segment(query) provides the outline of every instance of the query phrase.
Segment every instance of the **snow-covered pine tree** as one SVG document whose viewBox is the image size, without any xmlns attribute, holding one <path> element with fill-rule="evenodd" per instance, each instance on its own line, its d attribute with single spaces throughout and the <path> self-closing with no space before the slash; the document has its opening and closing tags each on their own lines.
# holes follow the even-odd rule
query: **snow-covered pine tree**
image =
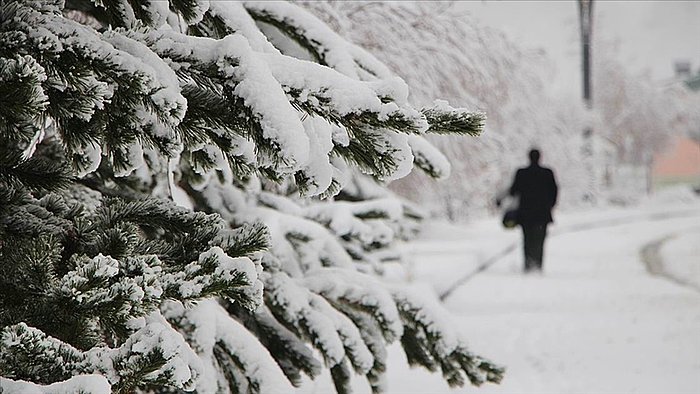
<svg viewBox="0 0 700 394">
<path fill-rule="evenodd" d="M 503 369 L 469 352 L 439 304 L 400 285 L 387 285 L 375 276 L 397 239 L 403 237 L 420 215 L 377 185 L 406 175 L 415 164 L 436 178 L 448 174 L 450 164 L 422 136 L 426 133 L 479 134 L 484 115 L 450 107 L 444 101 L 418 111 L 408 103 L 406 85 L 373 57 L 333 33 L 327 26 L 293 4 L 276 2 L 105 0 L 0 0 L 0 375 L 0 387 L 6 392 L 114 392 L 195 390 L 199 392 L 288 392 L 301 383 L 302 374 L 315 378 L 327 367 L 338 392 L 349 392 L 352 373 L 366 377 L 375 393 L 382 391 L 387 344 L 399 339 L 411 364 L 441 372 L 451 385 L 500 381 Z"/>
</svg>

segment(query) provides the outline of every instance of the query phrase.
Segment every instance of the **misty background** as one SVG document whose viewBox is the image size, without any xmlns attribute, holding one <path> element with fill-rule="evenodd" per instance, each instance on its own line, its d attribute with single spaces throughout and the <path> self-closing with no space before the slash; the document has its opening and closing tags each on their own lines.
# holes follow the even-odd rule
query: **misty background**
<svg viewBox="0 0 700 394">
<path fill-rule="evenodd" d="M 478 138 L 442 137 L 430 139 L 452 161 L 452 176 L 445 182 L 437 183 L 418 173 L 390 184 L 393 190 L 425 207 L 432 215 L 458 221 L 495 214 L 494 197 L 510 184 L 513 171 L 527 163 L 526 151 L 533 146 L 542 149 L 544 164 L 554 168 L 562 189 L 560 209 L 608 204 L 629 204 L 667 184 L 700 182 L 700 153 L 697 144 L 700 122 L 700 101 L 697 89 L 688 83 L 700 73 L 700 6 L 692 2 L 594 2 L 592 27 L 592 110 L 587 110 L 582 99 L 581 42 L 576 1 L 540 2 L 475 1 L 471 2 L 307 2 L 305 6 L 345 37 L 369 50 L 409 83 L 412 100 L 420 105 L 430 105 L 433 98 L 444 98 L 454 105 L 485 111 L 488 117 L 485 133 Z M 691 153 L 681 174 L 658 174 L 662 155 L 679 156 L 672 151 L 679 145 Z M 593 129 L 590 136 L 584 135 L 584 129 Z"/>
</svg>

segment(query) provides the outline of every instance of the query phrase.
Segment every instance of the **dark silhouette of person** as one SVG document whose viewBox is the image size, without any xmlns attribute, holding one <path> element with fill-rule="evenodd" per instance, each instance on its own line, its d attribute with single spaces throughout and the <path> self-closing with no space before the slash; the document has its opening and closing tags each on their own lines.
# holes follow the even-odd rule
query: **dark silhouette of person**
<svg viewBox="0 0 700 394">
<path fill-rule="evenodd" d="M 542 271 L 544 242 L 547 234 L 547 225 L 554 221 L 551 212 L 557 201 L 558 188 L 553 171 L 539 165 L 540 153 L 538 149 L 532 149 L 529 153 L 530 163 L 528 167 L 517 170 L 513 183 L 509 190 L 509 194 L 520 199 L 517 211 L 517 221 L 523 232 L 524 256 L 524 272 Z"/>
</svg>

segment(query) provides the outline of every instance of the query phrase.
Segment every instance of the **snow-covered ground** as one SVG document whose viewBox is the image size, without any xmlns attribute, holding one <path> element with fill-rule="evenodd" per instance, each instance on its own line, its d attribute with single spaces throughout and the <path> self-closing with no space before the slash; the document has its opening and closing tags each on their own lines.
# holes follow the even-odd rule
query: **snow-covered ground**
<svg viewBox="0 0 700 394">
<path fill-rule="evenodd" d="M 544 275 L 526 276 L 521 274 L 520 248 L 502 258 L 489 269 L 476 275 L 447 298 L 446 305 L 476 352 L 503 363 L 508 369 L 503 384 L 474 388 L 451 389 L 437 376 L 432 376 L 418 369 L 408 369 L 399 348 L 394 348 L 389 366 L 389 392 L 396 393 L 482 392 L 487 393 L 700 393 L 700 290 L 649 273 L 639 253 L 649 243 L 670 237 L 662 246 L 662 255 L 669 271 L 700 283 L 700 255 L 697 248 L 700 243 L 700 201 L 687 194 L 659 195 L 633 209 L 609 209 L 559 216 L 547 240 Z M 520 232 L 500 230 L 496 219 L 462 226 L 453 226 L 443 223 L 433 223 L 420 241 L 409 246 L 408 255 L 412 256 L 411 277 L 429 282 L 439 294 L 461 276 L 474 270 L 477 264 L 513 242 L 519 242 Z"/>
<path fill-rule="evenodd" d="M 672 276 L 691 285 L 697 287 L 700 291 L 700 222 L 698 226 L 690 229 L 686 232 L 674 235 L 661 245 L 660 250 L 660 256 L 667 272 Z M 695 262 L 691 265 L 687 262 Z"/>
<path fill-rule="evenodd" d="M 556 215 L 557 223 L 551 226 L 547 241 L 543 275 L 522 275 L 521 268 L 520 232 L 503 230 L 496 218 L 458 226 L 445 223 L 430 223 L 420 239 L 406 246 L 404 251 L 410 259 L 406 276 L 409 280 L 423 284 L 424 291 L 440 294 L 461 278 L 474 272 L 479 264 L 514 244 L 519 246 L 456 289 L 444 302 L 475 352 L 507 366 L 506 377 L 500 385 L 451 389 L 438 374 L 408 367 L 400 346 L 394 344 L 389 350 L 388 393 L 700 393 L 700 290 L 651 273 L 642 259 L 642 250 L 650 244 L 658 243 L 666 272 L 681 275 L 700 284 L 700 200 L 688 192 L 661 194 L 633 208 L 612 208 Z M 322 393 L 332 390 L 328 378 L 304 386 L 302 392 Z M 355 392 L 369 392 L 366 383 L 356 378 Z"/>
</svg>

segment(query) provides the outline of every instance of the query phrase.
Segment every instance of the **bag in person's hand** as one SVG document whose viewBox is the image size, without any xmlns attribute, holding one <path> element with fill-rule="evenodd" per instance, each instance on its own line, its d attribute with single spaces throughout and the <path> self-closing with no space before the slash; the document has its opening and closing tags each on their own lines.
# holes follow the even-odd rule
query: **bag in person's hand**
<svg viewBox="0 0 700 394">
<path fill-rule="evenodd" d="M 515 228 L 518 224 L 517 217 L 517 213 L 518 213 L 517 209 L 507 209 L 504 214 L 503 216 L 502 223 L 505 228 L 510 229 Z"/>
<path fill-rule="evenodd" d="M 518 224 L 518 214 L 519 200 L 516 198 L 503 193 L 503 196 L 496 199 L 495 201 L 498 208 L 503 207 L 502 225 L 507 229 L 515 228 Z"/>
</svg>

